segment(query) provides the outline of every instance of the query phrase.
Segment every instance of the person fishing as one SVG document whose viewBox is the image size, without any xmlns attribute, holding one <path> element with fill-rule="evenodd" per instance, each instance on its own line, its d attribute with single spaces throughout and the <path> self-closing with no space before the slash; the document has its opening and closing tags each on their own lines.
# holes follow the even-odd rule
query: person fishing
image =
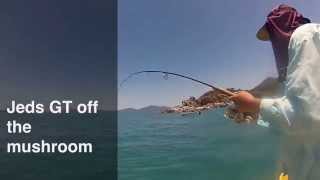
<svg viewBox="0 0 320 180">
<path fill-rule="evenodd" d="M 261 119 L 268 120 L 273 127 L 278 128 L 283 131 L 283 138 L 280 158 L 280 162 L 285 164 L 287 172 L 282 173 L 278 179 L 287 179 L 289 174 L 290 180 L 315 180 L 320 179 L 320 24 L 311 23 L 309 19 L 304 17 L 295 8 L 282 4 L 270 12 L 265 23 L 257 33 L 257 39 L 264 41 L 270 41 L 274 52 L 278 74 L 278 82 L 284 84 L 284 93 L 282 97 L 278 98 L 259 98 L 246 91 L 242 91 L 230 97 L 235 105 L 234 109 L 240 113 L 250 112 L 251 113 L 259 113 Z"/>
</svg>

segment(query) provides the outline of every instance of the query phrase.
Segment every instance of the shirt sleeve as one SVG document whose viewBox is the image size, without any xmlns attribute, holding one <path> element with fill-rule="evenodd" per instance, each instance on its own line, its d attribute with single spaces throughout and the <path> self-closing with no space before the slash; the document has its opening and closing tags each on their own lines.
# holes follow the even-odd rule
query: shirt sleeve
<svg viewBox="0 0 320 180">
<path fill-rule="evenodd" d="M 270 122 L 271 126 L 287 126 L 287 127 L 291 126 L 292 122 L 289 120 L 294 116 L 294 112 L 291 104 L 289 99 L 285 96 L 281 98 L 271 99 L 263 99 L 261 100 L 260 109 L 260 118 L 261 120 Z"/>
</svg>

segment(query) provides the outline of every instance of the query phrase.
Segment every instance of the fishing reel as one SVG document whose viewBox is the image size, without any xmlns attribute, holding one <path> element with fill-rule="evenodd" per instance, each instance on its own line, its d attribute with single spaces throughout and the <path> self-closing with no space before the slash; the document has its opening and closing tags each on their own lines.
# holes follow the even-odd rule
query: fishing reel
<svg viewBox="0 0 320 180">
<path fill-rule="evenodd" d="M 226 109 L 224 113 L 224 117 L 231 120 L 236 122 L 237 123 L 244 123 L 244 122 L 249 124 L 250 123 L 258 121 L 259 115 L 258 113 L 248 113 L 250 112 L 242 113 L 237 111 L 233 102 L 230 102 Z"/>
</svg>

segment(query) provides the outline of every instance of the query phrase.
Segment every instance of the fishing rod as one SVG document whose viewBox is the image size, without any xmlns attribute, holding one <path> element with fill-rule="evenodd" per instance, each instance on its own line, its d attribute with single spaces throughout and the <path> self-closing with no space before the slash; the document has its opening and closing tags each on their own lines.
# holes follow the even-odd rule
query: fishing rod
<svg viewBox="0 0 320 180">
<path fill-rule="evenodd" d="M 187 79 L 201 84 L 209 87 L 213 89 L 221 92 L 226 95 L 231 96 L 235 95 L 236 94 L 226 89 L 214 86 L 210 84 L 193 78 L 185 75 L 183 75 L 176 73 L 165 71 L 154 70 L 150 70 L 148 71 L 140 71 L 132 73 L 125 79 L 120 83 L 120 87 L 121 86 L 127 81 L 134 76 L 139 75 L 137 74 L 148 73 L 161 73 L 167 76 L 170 75 L 171 75 Z"/>
</svg>

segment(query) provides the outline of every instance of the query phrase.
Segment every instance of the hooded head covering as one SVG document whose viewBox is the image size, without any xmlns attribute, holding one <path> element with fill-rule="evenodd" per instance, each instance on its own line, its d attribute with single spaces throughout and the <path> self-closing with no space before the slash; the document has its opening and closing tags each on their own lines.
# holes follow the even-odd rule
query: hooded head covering
<svg viewBox="0 0 320 180">
<path fill-rule="evenodd" d="M 298 13 L 297 10 L 287 5 L 282 4 L 276 8 L 271 11 L 267 17 L 267 21 L 263 27 L 267 30 L 273 49 L 276 61 L 276 63 L 280 81 L 284 81 L 286 77 L 286 69 L 289 61 L 288 54 L 288 47 L 291 36 L 295 29 L 302 25 L 306 23 L 310 23 L 309 19 L 303 17 L 302 14 Z"/>
</svg>

